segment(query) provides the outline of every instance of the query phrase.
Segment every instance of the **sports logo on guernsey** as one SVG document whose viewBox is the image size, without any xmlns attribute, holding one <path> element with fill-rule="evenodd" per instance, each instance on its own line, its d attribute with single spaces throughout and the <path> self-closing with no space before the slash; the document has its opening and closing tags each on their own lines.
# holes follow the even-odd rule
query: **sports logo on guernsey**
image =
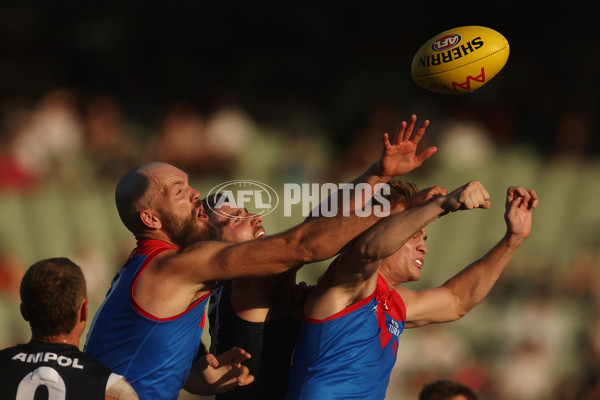
<svg viewBox="0 0 600 400">
<path fill-rule="evenodd" d="M 438 52 L 444 51 L 452 48 L 456 46 L 461 40 L 461 36 L 458 34 L 450 34 L 444 36 L 437 40 L 432 44 L 432 50 Z"/>
<path fill-rule="evenodd" d="M 21 352 L 12 357 L 12 360 L 16 360 L 27 363 L 35 363 L 55 361 L 62 367 L 70 367 L 78 369 L 84 369 L 84 367 L 79 364 L 79 358 L 72 358 L 50 352 L 40 352 L 32 354 L 28 354 Z"/>
<path fill-rule="evenodd" d="M 388 330 L 390 333 L 398 338 L 400 337 L 402 331 L 399 326 L 398 322 L 392 319 L 391 318 L 387 325 L 388 326 Z"/>
<path fill-rule="evenodd" d="M 392 351 L 395 358 L 397 354 L 397 343 L 402 332 L 402 330 L 399 323 L 392 318 L 392 317 L 384 311 L 389 309 L 385 301 L 382 303 L 378 303 L 373 309 L 377 317 L 378 325 L 380 330 L 379 334 L 381 347 L 382 349 L 387 346 L 390 341 L 392 341 Z"/>
</svg>

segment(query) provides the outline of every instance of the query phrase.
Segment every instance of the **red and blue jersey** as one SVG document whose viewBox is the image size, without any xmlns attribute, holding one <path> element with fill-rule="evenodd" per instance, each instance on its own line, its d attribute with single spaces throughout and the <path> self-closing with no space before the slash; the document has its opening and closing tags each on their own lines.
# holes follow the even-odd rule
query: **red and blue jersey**
<svg viewBox="0 0 600 400">
<path fill-rule="evenodd" d="M 404 328 L 406 317 L 405 305 L 399 294 L 388 286 L 382 276 L 378 276 L 376 290 L 372 295 L 324 320 L 315 320 L 305 316 L 295 348 L 290 375 L 290 385 L 286 396 L 286 400 L 307 399 L 384 399 L 391 371 L 396 360 L 399 338 Z"/>
<path fill-rule="evenodd" d="M 114 278 L 104 301 L 95 315 L 87 337 L 84 351 L 115 372 L 123 376 L 134 388 L 141 399 L 166 400 L 177 399 L 189 373 L 193 361 L 198 352 L 204 325 L 204 314 L 209 295 L 204 296 L 193 303 L 183 313 L 167 318 L 158 318 L 147 312 L 137 303 L 133 295 L 136 280 L 151 260 L 163 251 L 176 248 L 168 244 L 155 240 L 141 240 L 123 267 Z"/>
</svg>

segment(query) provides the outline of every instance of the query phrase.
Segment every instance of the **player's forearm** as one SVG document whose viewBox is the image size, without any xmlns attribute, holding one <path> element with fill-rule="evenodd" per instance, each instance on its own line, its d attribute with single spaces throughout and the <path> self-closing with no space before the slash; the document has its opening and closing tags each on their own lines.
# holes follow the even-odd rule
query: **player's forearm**
<svg viewBox="0 0 600 400">
<path fill-rule="evenodd" d="M 198 257 L 208 257 L 202 264 L 210 266 L 219 265 L 220 268 L 203 268 L 200 272 L 201 282 L 248 277 L 259 277 L 282 273 L 301 264 L 323 261 L 333 257 L 343 249 L 346 245 L 383 218 L 380 214 L 374 212 L 361 216 L 351 213 L 347 217 L 341 212 L 333 217 L 320 217 L 305 222 L 283 233 L 258 240 L 235 244 L 215 242 L 192 245 L 182 251 L 182 255 L 187 257 L 184 270 L 193 272 L 197 270 L 193 265 L 198 265 Z M 390 214 L 395 214 L 404 209 L 401 203 L 395 202 L 390 204 Z"/>
<path fill-rule="evenodd" d="M 344 216 L 340 215 L 330 218 L 323 217 L 306 222 L 296 228 L 298 230 L 299 244 L 302 250 L 301 253 L 305 258 L 302 262 L 306 263 L 322 261 L 331 258 L 341 251 L 348 243 L 381 220 L 383 218 L 371 213 L 366 216 L 360 217 L 353 213 L 349 216 Z"/>
<path fill-rule="evenodd" d="M 441 197 L 427 202 L 415 207 L 406 209 L 379 222 L 362 235 L 355 245 L 359 246 L 361 256 L 368 261 L 375 261 L 380 260 L 392 254 L 402 247 L 410 238 L 430 223 L 441 216 L 445 212 L 442 206 L 443 202 Z M 408 207 L 405 201 L 403 206 Z"/>
<path fill-rule="evenodd" d="M 283 233 L 263 239 L 229 245 L 219 252 L 215 258 L 209 261 L 206 265 L 220 265 L 216 279 L 232 279 L 244 277 L 261 277 L 281 273 L 303 264 L 326 260 L 334 256 L 358 235 L 382 219 L 374 214 L 362 217 L 353 214 L 349 216 L 321 217 L 307 221 Z"/>
<path fill-rule="evenodd" d="M 375 212 L 370 213 L 366 216 L 359 216 L 353 213 L 349 216 L 338 215 L 332 218 L 323 217 L 306 222 L 297 228 L 302 230 L 300 242 L 305 256 L 310 258 L 303 263 L 322 261 L 333 257 L 351 241 L 360 235 L 364 235 L 366 231 L 381 221 L 386 221 L 385 225 L 377 230 L 378 236 L 384 240 L 390 240 L 395 246 L 397 242 L 395 238 L 388 238 L 386 231 L 390 225 L 397 225 L 388 221 L 392 218 L 400 220 L 401 226 L 394 228 L 399 234 L 406 235 L 406 231 L 411 232 L 408 238 L 423 227 L 444 213 L 442 198 L 437 198 L 428 202 L 415 207 L 404 221 L 403 216 L 409 206 L 406 200 L 390 202 L 389 214 L 381 215 Z"/>
<path fill-rule="evenodd" d="M 379 176 L 379 168 L 376 163 L 370 166 L 365 172 L 346 185 L 341 187 L 335 194 L 335 196 L 330 196 L 323 202 L 328 204 L 335 200 L 337 203 L 336 205 L 338 210 L 344 210 L 347 212 L 352 212 L 358 209 L 364 208 L 368 202 L 372 199 L 376 191 L 381 190 L 382 185 L 390 181 L 391 177 Z M 363 186 L 364 184 L 371 188 L 368 191 L 361 188 L 361 195 L 357 200 L 357 187 Z M 307 221 L 317 218 L 310 213 L 305 220 Z"/>
<path fill-rule="evenodd" d="M 374 196 L 376 192 L 380 191 L 383 185 L 387 184 L 394 177 L 381 175 L 381 167 L 378 163 L 374 163 L 361 175 L 351 182 L 352 187 L 349 198 L 350 198 L 350 205 L 353 207 L 352 210 L 362 207 Z M 365 196 L 362 203 L 356 203 L 355 188 L 360 185 L 366 185 L 370 186 L 370 196 Z"/>
<path fill-rule="evenodd" d="M 490 291 L 519 248 L 522 241 L 516 241 L 506 235 L 502 240 L 495 245 L 485 256 L 470 265 L 464 269 L 458 274 L 446 282 L 443 286 L 449 290 L 454 296 L 456 300 L 456 308 L 459 319 L 484 299 Z"/>
</svg>

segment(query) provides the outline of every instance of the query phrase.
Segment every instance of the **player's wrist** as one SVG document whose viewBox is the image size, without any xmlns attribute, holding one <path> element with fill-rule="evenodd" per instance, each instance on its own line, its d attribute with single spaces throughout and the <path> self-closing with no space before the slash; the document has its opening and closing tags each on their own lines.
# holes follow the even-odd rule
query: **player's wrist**
<svg viewBox="0 0 600 400">
<path fill-rule="evenodd" d="M 509 247 L 513 248 L 517 248 L 523 243 L 526 238 L 521 235 L 520 235 L 507 231 L 507 232 L 504 237 L 503 240 L 507 245 Z"/>
<path fill-rule="evenodd" d="M 440 210 L 439 218 L 452 212 L 458 211 L 459 207 L 457 203 L 451 196 L 447 195 L 447 196 L 438 197 L 433 199 L 432 203 L 438 206 Z"/>
<path fill-rule="evenodd" d="M 368 171 L 368 175 L 370 179 L 371 179 L 373 184 L 382 183 L 386 183 L 390 181 L 393 177 L 393 176 L 384 175 L 383 173 L 383 169 L 380 161 L 378 161 L 370 166 L 367 171 Z"/>
</svg>

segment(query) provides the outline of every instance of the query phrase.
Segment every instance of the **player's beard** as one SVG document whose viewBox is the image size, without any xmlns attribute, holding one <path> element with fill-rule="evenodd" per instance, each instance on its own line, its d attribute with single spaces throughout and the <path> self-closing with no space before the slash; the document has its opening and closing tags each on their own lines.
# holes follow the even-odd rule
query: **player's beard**
<svg viewBox="0 0 600 400">
<path fill-rule="evenodd" d="M 161 217 L 164 231 L 168 234 L 172 241 L 181 247 L 185 247 L 199 241 L 212 240 L 220 240 L 220 235 L 218 230 L 212 223 L 207 220 L 199 222 L 197 218 L 197 209 L 194 209 L 190 217 L 183 219 L 179 219 L 171 214 L 166 212 L 161 212 Z"/>
</svg>

